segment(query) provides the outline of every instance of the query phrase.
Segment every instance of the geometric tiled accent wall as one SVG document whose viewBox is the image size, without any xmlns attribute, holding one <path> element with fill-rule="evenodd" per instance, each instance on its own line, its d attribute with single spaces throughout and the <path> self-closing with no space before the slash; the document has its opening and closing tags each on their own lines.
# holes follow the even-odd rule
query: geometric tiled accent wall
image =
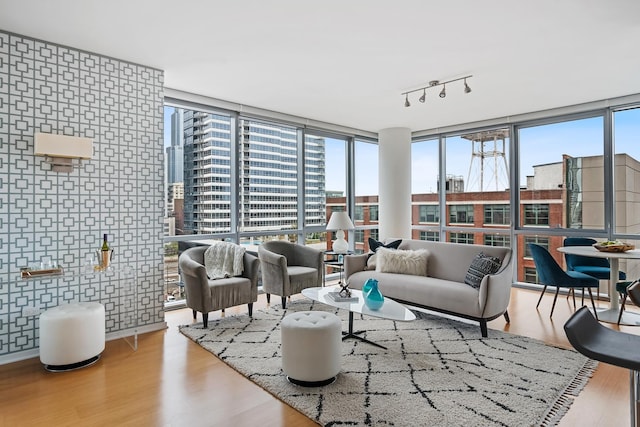
<svg viewBox="0 0 640 427">
<path fill-rule="evenodd" d="M 134 312 L 133 304 L 122 304 L 123 299 L 135 285 L 137 289 L 137 323 L 141 326 L 163 323 L 162 243 L 163 229 L 163 72 L 158 70 L 54 44 L 0 31 L 0 356 L 39 348 L 38 316 L 23 316 L 23 308 L 30 306 L 44 309 L 72 301 L 99 301 L 105 305 L 107 333 L 131 329 Z M 116 261 L 128 263 L 136 273 L 134 277 L 115 275 L 68 276 L 24 281 L 19 278 L 19 269 L 48 256 L 67 267 L 79 267 L 88 254 L 99 248 L 103 233 L 108 233 Z M 52 133 L 94 138 L 94 157 L 69 174 L 54 172 L 43 157 L 33 155 L 34 132 Z"/>
</svg>

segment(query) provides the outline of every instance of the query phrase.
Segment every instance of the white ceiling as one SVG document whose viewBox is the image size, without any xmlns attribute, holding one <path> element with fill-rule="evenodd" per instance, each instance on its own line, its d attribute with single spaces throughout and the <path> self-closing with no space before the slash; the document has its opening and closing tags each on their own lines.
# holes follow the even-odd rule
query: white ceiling
<svg viewBox="0 0 640 427">
<path fill-rule="evenodd" d="M 436 2 L 424 0 L 325 0 L 319 1 L 279 0 L 198 1 L 194 0 L 0 0 L 0 29 L 166 70 L 164 86 L 238 103 L 374 132 L 391 127 L 407 127 L 414 131 L 459 124 L 640 93 L 640 2 L 636 0 L 546 0 L 526 1 L 500 0 L 453 0 Z M 418 103 L 419 92 L 411 97 L 412 107 L 406 109 L 401 92 L 425 86 L 432 80 L 447 80 L 470 74 L 471 94 L 464 95 L 462 81 L 448 85 L 446 99 L 437 98 L 438 90 L 429 90 L 426 104 Z"/>
</svg>

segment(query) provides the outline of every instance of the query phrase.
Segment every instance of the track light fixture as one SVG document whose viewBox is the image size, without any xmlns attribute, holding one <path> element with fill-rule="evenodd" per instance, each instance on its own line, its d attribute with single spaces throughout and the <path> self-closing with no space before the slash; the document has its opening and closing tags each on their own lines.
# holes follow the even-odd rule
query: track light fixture
<svg viewBox="0 0 640 427">
<path fill-rule="evenodd" d="M 443 85 L 443 89 L 442 90 L 439 94 L 440 99 L 441 98 L 445 98 L 446 96 L 446 85 L 447 84 Z"/>
<path fill-rule="evenodd" d="M 424 91 L 418 100 L 423 104 L 426 100 L 426 89 L 433 88 L 433 87 L 442 86 L 442 89 L 439 94 L 440 98 L 446 98 L 446 84 L 462 80 L 464 81 L 464 93 L 470 93 L 471 89 L 467 83 L 467 79 L 471 78 L 472 75 L 462 77 L 442 82 L 436 80 L 430 81 L 428 86 L 422 87 L 412 90 L 400 93 L 405 96 L 405 107 L 410 107 L 411 105 L 409 100 L 408 95 L 415 92 Z"/>
<path fill-rule="evenodd" d="M 466 78 L 464 78 L 464 91 L 465 93 L 469 93 L 471 92 L 471 88 L 469 87 L 467 83 Z"/>
<path fill-rule="evenodd" d="M 426 99 L 426 88 L 423 89 L 423 93 L 422 95 L 419 99 L 419 102 L 424 103 Z"/>
</svg>

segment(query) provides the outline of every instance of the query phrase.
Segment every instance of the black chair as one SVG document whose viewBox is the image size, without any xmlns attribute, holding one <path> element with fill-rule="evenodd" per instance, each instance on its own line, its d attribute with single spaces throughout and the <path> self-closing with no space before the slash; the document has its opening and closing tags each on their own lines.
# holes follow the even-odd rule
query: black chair
<svg viewBox="0 0 640 427">
<path fill-rule="evenodd" d="M 619 326 L 626 304 L 627 298 L 629 295 L 628 289 L 633 285 L 640 283 L 640 279 L 633 281 L 628 281 L 620 282 L 616 283 L 616 291 L 619 293 L 621 300 L 620 308 L 617 323 Z M 636 304 L 634 300 L 634 304 Z"/>
<path fill-rule="evenodd" d="M 530 243 L 529 246 L 536 268 L 539 280 L 544 287 L 536 306 L 537 309 L 548 286 L 555 286 L 556 290 L 550 315 L 552 317 L 560 287 L 573 289 L 576 288 L 587 288 L 594 311 L 596 311 L 591 289 L 593 287 L 598 288 L 599 284 L 597 279 L 589 275 L 575 271 L 564 271 L 546 249 L 539 245 Z M 575 307 L 575 297 L 574 299 L 574 309 Z"/>
<path fill-rule="evenodd" d="M 638 427 L 638 409 L 640 393 L 639 385 L 640 365 L 640 336 L 634 335 L 613 330 L 603 326 L 597 321 L 585 305 L 571 316 L 564 326 L 565 333 L 572 346 L 580 353 L 594 360 L 629 369 L 630 373 L 630 418 L 632 427 Z"/>
</svg>

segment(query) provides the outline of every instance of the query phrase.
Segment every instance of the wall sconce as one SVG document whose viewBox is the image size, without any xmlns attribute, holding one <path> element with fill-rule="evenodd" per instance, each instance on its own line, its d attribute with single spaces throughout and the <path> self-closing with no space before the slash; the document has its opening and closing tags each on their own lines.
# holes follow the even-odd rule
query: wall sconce
<svg viewBox="0 0 640 427">
<path fill-rule="evenodd" d="M 426 89 L 433 88 L 438 86 L 442 86 L 442 89 L 438 96 L 441 98 L 446 98 L 446 84 L 451 83 L 457 81 L 464 80 L 464 93 L 470 93 L 471 89 L 467 83 L 467 79 L 474 77 L 471 75 L 466 76 L 442 82 L 435 80 L 430 81 L 428 86 L 422 87 L 412 90 L 401 93 L 405 98 L 404 107 L 410 107 L 411 105 L 408 95 L 412 93 L 422 91 L 422 94 L 419 99 L 420 103 L 424 103 L 426 99 Z"/>
<path fill-rule="evenodd" d="M 93 141 L 91 138 L 77 137 L 64 135 L 43 133 L 37 132 L 34 138 L 34 155 L 45 156 L 46 162 L 52 164 L 52 170 L 56 172 L 62 172 L 69 173 L 73 171 L 74 166 L 79 166 L 82 159 L 91 159 L 93 152 Z"/>
</svg>

